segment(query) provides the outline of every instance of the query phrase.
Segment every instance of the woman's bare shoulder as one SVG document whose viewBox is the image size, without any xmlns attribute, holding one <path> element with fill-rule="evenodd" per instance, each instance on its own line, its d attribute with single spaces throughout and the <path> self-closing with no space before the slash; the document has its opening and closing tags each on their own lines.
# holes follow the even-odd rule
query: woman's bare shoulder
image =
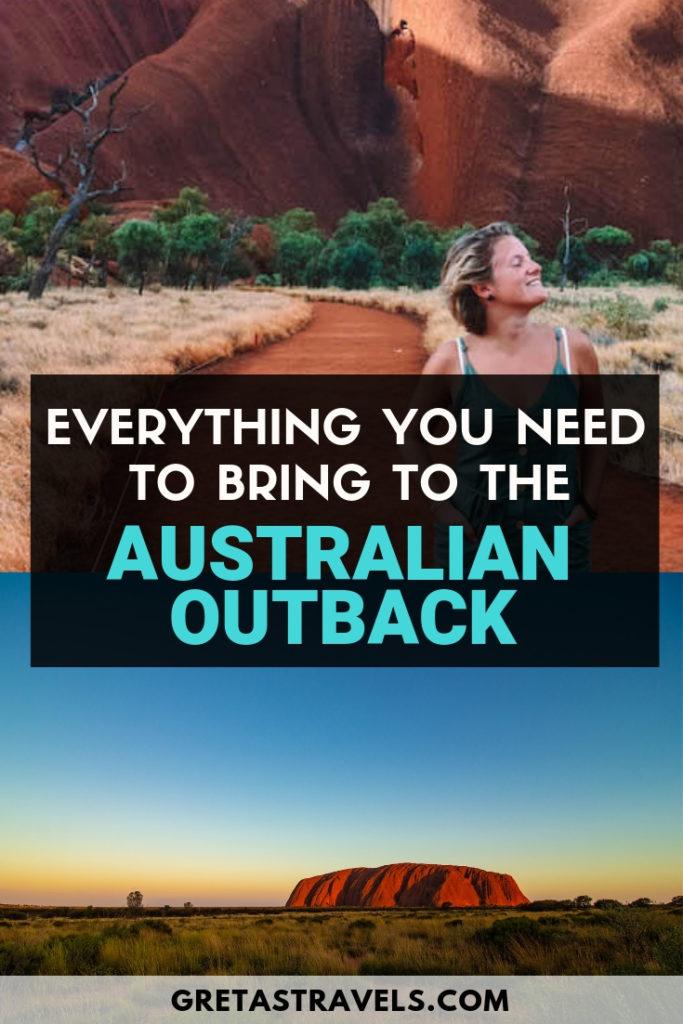
<svg viewBox="0 0 683 1024">
<path fill-rule="evenodd" d="M 567 327 L 566 332 L 573 366 L 578 373 L 590 375 L 599 373 L 598 361 L 593 344 L 587 335 L 577 327 Z"/>
<path fill-rule="evenodd" d="M 460 364 L 458 352 L 457 339 L 449 339 L 441 344 L 432 354 L 427 361 L 423 369 L 423 374 L 442 375 L 452 375 L 460 372 Z"/>
</svg>

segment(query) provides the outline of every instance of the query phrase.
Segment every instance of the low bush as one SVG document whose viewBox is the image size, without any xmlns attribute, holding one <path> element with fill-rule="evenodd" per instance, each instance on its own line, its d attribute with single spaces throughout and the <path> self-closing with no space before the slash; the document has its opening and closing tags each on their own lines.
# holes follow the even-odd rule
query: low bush
<svg viewBox="0 0 683 1024">
<path fill-rule="evenodd" d="M 599 335 L 605 332 L 609 335 L 615 335 L 622 340 L 633 340 L 645 337 L 649 328 L 650 312 L 644 304 L 633 295 L 617 292 L 614 298 L 601 299 L 592 303 L 583 318 L 585 327 Z"/>
<path fill-rule="evenodd" d="M 160 919 L 145 919 L 142 923 L 144 927 L 148 928 L 160 933 L 168 935 L 173 935 L 173 928 L 166 920 Z"/>
</svg>

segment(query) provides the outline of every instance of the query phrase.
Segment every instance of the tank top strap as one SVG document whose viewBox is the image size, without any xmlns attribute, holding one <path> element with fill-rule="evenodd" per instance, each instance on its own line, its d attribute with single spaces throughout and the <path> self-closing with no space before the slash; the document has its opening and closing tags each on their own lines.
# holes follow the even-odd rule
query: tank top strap
<svg viewBox="0 0 683 1024">
<path fill-rule="evenodd" d="M 468 350 L 464 337 L 459 337 L 455 339 L 458 351 L 461 373 L 463 376 L 477 374 L 469 359 Z"/>
<path fill-rule="evenodd" d="M 556 327 L 554 332 L 556 341 L 557 349 L 556 363 L 553 373 L 565 373 L 571 375 L 572 371 L 571 366 L 571 359 L 567 333 L 565 327 Z"/>
</svg>

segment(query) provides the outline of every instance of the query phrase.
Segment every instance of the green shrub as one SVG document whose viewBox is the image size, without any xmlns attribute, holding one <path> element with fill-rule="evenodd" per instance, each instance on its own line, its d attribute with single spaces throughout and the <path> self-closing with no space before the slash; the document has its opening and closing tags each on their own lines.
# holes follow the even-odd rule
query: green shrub
<svg viewBox="0 0 683 1024">
<path fill-rule="evenodd" d="M 318 233 L 291 231 L 281 236 L 275 262 L 276 270 L 285 284 L 295 285 L 305 283 L 308 264 L 320 257 L 324 244 Z"/>
<path fill-rule="evenodd" d="M 490 927 L 476 931 L 473 937 L 477 943 L 494 949 L 499 955 L 516 960 L 524 947 L 539 946 L 547 948 L 566 942 L 569 933 L 567 928 L 542 923 L 537 919 L 531 919 L 525 916 L 509 917 L 496 921 Z M 531 973 L 527 965 L 522 973 Z"/>
<path fill-rule="evenodd" d="M 608 334 L 624 340 L 638 339 L 646 336 L 649 328 L 650 312 L 642 302 L 633 296 L 618 292 L 613 299 L 601 299 L 591 304 L 591 308 L 584 317 L 584 321 L 587 327 L 605 328 Z"/>
<path fill-rule="evenodd" d="M 89 933 L 74 933 L 57 937 L 49 941 L 47 945 L 48 949 L 57 946 L 61 947 L 67 967 L 66 973 L 76 975 L 90 974 L 97 973 L 103 939 L 101 934 Z"/>
<path fill-rule="evenodd" d="M 123 270 L 138 280 L 138 294 L 142 295 L 147 276 L 157 267 L 165 255 L 167 244 L 167 237 L 158 223 L 139 220 L 131 220 L 126 222 L 114 232 L 113 239 L 117 249 L 119 262 Z"/>
<path fill-rule="evenodd" d="M 601 268 L 587 275 L 583 283 L 587 286 L 594 287 L 616 287 L 625 282 L 626 278 L 625 274 L 619 270 L 609 269 L 605 267 Z"/>
<path fill-rule="evenodd" d="M 303 234 L 310 233 L 320 234 L 316 213 L 301 207 L 291 209 L 276 217 L 270 219 L 269 225 L 276 237 L 280 239 L 291 233 Z"/>
<path fill-rule="evenodd" d="M 409 217 L 394 198 L 384 197 L 369 203 L 365 212 L 351 211 L 341 218 L 335 230 L 332 240 L 337 250 L 345 252 L 342 263 L 350 268 L 353 264 L 360 269 L 343 270 L 332 268 L 333 283 L 345 288 L 367 288 L 374 279 L 390 287 L 394 287 L 400 283 L 400 264 L 406 242 L 406 233 L 409 229 Z M 367 260 L 372 265 L 372 273 L 366 273 L 360 266 Z M 362 283 L 346 284 L 340 282 L 346 279 L 358 280 Z M 364 247 L 373 251 L 371 257 Z"/>
<path fill-rule="evenodd" d="M 653 258 L 653 254 L 645 250 L 640 250 L 629 257 L 624 264 L 627 275 L 632 279 L 642 281 L 655 278 L 657 275 L 657 261 Z"/>
<path fill-rule="evenodd" d="M 664 273 L 665 280 L 679 289 L 683 289 L 683 246 L 678 246 L 677 251 L 678 255 L 668 263 Z"/>
<path fill-rule="evenodd" d="M 42 258 L 47 240 L 52 230 L 63 211 L 58 194 L 52 191 L 46 191 L 33 196 L 29 201 L 26 208 L 26 214 L 20 220 L 12 232 L 12 237 L 27 257 Z"/>
<path fill-rule="evenodd" d="M 6 238 L 15 226 L 16 218 L 14 214 L 11 210 L 5 209 L 0 211 L 0 237 Z"/>
<path fill-rule="evenodd" d="M 430 289 L 436 287 L 439 282 L 442 259 L 441 253 L 434 239 L 424 238 L 414 238 L 407 243 L 400 260 L 400 278 L 403 284 L 416 289 Z"/>
<path fill-rule="evenodd" d="M 26 270 L 18 274 L 0 277 L 0 294 L 6 293 L 27 291 L 31 280 L 31 272 Z"/>
<path fill-rule="evenodd" d="M 106 926 L 101 934 L 103 938 L 116 938 L 123 939 L 134 938 L 140 935 L 142 926 L 142 922 L 135 922 L 128 924 L 119 922 Z"/>
<path fill-rule="evenodd" d="M 506 947 L 511 939 L 517 939 L 541 941 L 546 932 L 545 927 L 537 920 L 523 916 L 518 917 L 509 917 L 498 920 L 488 927 L 479 930 L 476 934 L 477 941 L 498 946 L 502 948 Z"/>
<path fill-rule="evenodd" d="M 197 187 L 188 186 L 181 189 L 176 199 L 167 206 L 162 208 L 157 208 L 154 212 L 154 220 L 161 224 L 170 225 L 178 223 L 188 216 L 193 215 L 199 215 L 209 211 L 209 196 Z"/>
<path fill-rule="evenodd" d="M 683 945 L 679 931 L 672 929 L 670 932 L 662 937 L 657 944 L 655 955 L 661 969 L 661 973 L 668 975 L 681 975 L 683 972 Z"/>
<path fill-rule="evenodd" d="M 653 301 L 652 306 L 652 313 L 656 314 L 664 312 L 669 309 L 669 303 L 667 299 L 663 297 L 658 297 Z"/>
<path fill-rule="evenodd" d="M 641 249 L 630 256 L 624 263 L 624 268 L 629 277 L 638 280 L 663 280 L 667 279 L 670 267 L 674 266 L 681 258 L 681 246 L 676 246 L 668 239 L 653 240 L 647 249 Z"/>
<path fill-rule="evenodd" d="M 379 277 L 382 270 L 382 266 L 377 249 L 366 242 L 359 240 L 336 250 L 330 261 L 330 268 L 333 284 L 338 287 L 351 290 L 356 289 L 368 289 Z"/>
<path fill-rule="evenodd" d="M 532 901 L 527 904 L 520 904 L 517 908 L 519 911 L 528 912 L 565 910 L 573 908 L 573 900 L 557 900 L 547 899 L 543 900 Z"/>
<path fill-rule="evenodd" d="M 612 269 L 622 257 L 625 249 L 633 245 L 634 241 L 633 236 L 627 230 L 610 225 L 606 225 L 588 229 L 582 237 L 589 253 L 604 269 Z"/>
<path fill-rule="evenodd" d="M 576 286 L 591 274 L 599 271 L 599 264 L 589 252 L 584 239 L 571 235 L 569 239 L 568 251 L 567 253 L 564 239 L 558 244 L 555 257 L 560 267 L 561 281 L 565 273 L 568 280 Z"/>
<path fill-rule="evenodd" d="M 173 935 L 173 928 L 166 920 L 160 919 L 146 919 L 141 923 L 145 927 L 154 930 L 154 931 L 168 935 Z"/>
<path fill-rule="evenodd" d="M 38 974 L 42 965 L 42 953 L 40 949 L 27 947 L 18 943 L 0 942 L 0 975 L 23 975 Z"/>
<path fill-rule="evenodd" d="M 192 282 L 197 278 L 206 286 L 208 273 L 220 261 L 221 251 L 221 238 L 220 234 L 221 224 L 219 217 L 209 212 L 189 214 L 179 221 L 172 233 L 174 256 L 184 268 L 186 278 Z"/>
</svg>

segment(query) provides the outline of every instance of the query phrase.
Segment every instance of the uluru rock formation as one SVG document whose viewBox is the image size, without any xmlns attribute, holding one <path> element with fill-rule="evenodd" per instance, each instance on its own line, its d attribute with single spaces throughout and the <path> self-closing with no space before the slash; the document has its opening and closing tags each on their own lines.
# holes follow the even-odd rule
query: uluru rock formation
<svg viewBox="0 0 683 1024">
<path fill-rule="evenodd" d="M 175 195 L 183 185 L 198 185 L 208 192 L 213 204 L 258 214 L 272 213 L 303 204 L 319 210 L 330 223 L 350 209 L 394 191 L 401 176 L 401 153 L 396 104 L 383 76 L 384 39 L 374 14 L 363 0 L 210 0 L 174 1 L 172 22 L 159 17 L 168 0 L 147 4 L 100 1 L 108 13 L 108 29 L 102 22 L 93 26 L 93 55 L 86 55 L 78 45 L 60 70 L 55 63 L 69 41 L 62 35 L 48 39 L 25 36 L 25 11 L 15 17 L 13 6 L 8 10 L 3 41 L 13 34 L 26 41 L 25 53 L 15 45 L 13 67 L 0 69 L 0 93 L 14 91 L 22 102 L 46 106 L 57 85 L 76 88 L 118 69 L 130 79 L 119 106 L 122 120 L 132 109 L 146 109 L 132 129 L 110 141 L 102 152 L 104 174 L 118 178 L 122 159 L 128 168 L 129 199 L 155 199 Z M 61 150 L 77 119 L 69 115 L 40 130 L 40 142 L 48 156 Z M 91 0 L 69 0 L 74 31 L 82 32 Z M 137 51 L 124 51 L 117 41 L 127 34 L 130 7 L 135 7 Z M 56 17 L 51 0 L 29 0 L 37 22 L 41 5 L 54 23 Z M 1 140 L 11 145 L 17 141 L 16 117 L 13 129 L 6 120 Z M 49 49 L 49 66 L 43 71 L 35 55 L 44 46 Z M 112 31 L 114 54 L 104 59 L 108 31 Z"/>
<path fill-rule="evenodd" d="M 423 907 L 515 906 L 529 902 L 512 876 L 464 866 L 404 863 L 398 863 L 375 868 L 351 868 L 303 879 L 296 885 L 287 902 L 287 907 L 363 907 L 368 908 Z"/>
<path fill-rule="evenodd" d="M 202 0 L 58 0 L 23 0 L 19 4 L 7 0 L 2 5 L 0 24 L 0 52 L 4 53 L 0 73 L 0 141 L 7 145 L 13 144 L 17 137 L 17 119 L 5 99 L 11 96 L 15 107 L 22 111 L 48 114 L 59 90 L 81 88 L 91 81 L 122 73 L 150 55 L 163 52 L 183 35 Z"/>
<path fill-rule="evenodd" d="M 130 77 L 121 109 L 148 108 L 131 130 L 107 143 L 105 173 L 117 176 L 122 158 L 127 162 L 131 200 L 153 200 L 175 195 L 182 185 L 200 185 L 217 207 L 228 205 L 253 214 L 270 214 L 298 204 L 313 207 L 330 226 L 341 213 L 388 193 L 405 200 L 412 214 L 448 224 L 508 217 L 549 243 L 556 241 L 565 183 L 570 185 L 574 213 L 592 224 L 614 223 L 632 230 L 639 241 L 680 235 L 681 154 L 683 9 L 678 0 L 386 0 L 128 0 L 6 0 L 0 27 L 0 96 L 10 96 L 16 113 L 0 101 L 0 144 L 14 148 L 26 127 L 39 133 L 47 155 L 59 149 L 74 117 L 59 115 L 59 95 L 125 73 Z M 393 35 L 405 18 L 409 28 Z"/>
<path fill-rule="evenodd" d="M 413 192 L 413 210 L 444 224 L 468 220 L 479 224 L 502 217 L 518 222 L 546 242 L 557 242 L 565 182 L 570 185 L 574 215 L 584 217 L 589 225 L 612 223 L 632 230 L 640 243 L 655 237 L 681 237 L 680 196 L 683 189 L 683 89 L 683 6 L 676 0 L 439 0 L 393 0 L 394 21 L 405 17 L 414 33 L 419 129 L 425 151 Z"/>
</svg>

